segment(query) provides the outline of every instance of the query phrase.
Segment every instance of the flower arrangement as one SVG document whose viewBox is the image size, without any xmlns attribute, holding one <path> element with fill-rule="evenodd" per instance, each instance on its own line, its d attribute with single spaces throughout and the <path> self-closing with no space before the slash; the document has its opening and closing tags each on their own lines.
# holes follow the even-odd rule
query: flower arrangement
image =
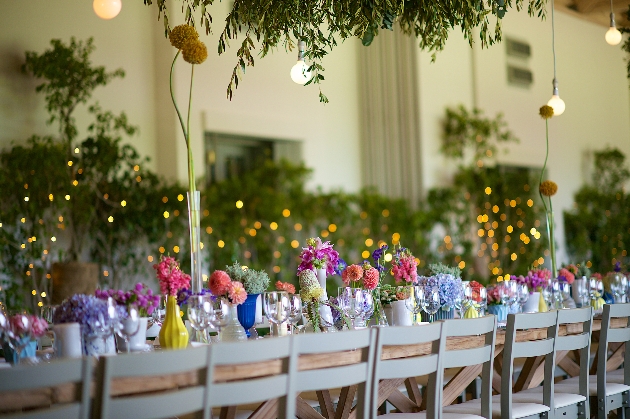
<svg viewBox="0 0 630 419">
<path fill-rule="evenodd" d="M 53 319 L 53 324 L 68 323 L 79 323 L 83 334 L 87 335 L 91 335 L 95 332 L 91 326 L 99 321 L 99 317 L 103 318 L 107 318 L 108 314 L 108 309 L 106 301 L 91 295 L 77 294 L 63 301 L 55 311 Z M 120 319 L 126 318 L 126 312 L 122 306 L 117 306 L 118 310 L 117 313 Z"/>
<path fill-rule="evenodd" d="M 48 324 L 46 320 L 38 316 L 21 314 L 16 314 L 7 318 L 8 324 L 12 333 L 12 339 L 21 340 L 28 337 L 33 338 L 40 338 L 45 334 L 48 328 Z"/>
<path fill-rule="evenodd" d="M 210 275 L 209 282 L 209 288 L 212 294 L 217 297 L 224 297 L 228 299 L 230 303 L 238 305 L 244 303 L 247 297 L 247 292 L 245 289 L 243 284 L 239 281 L 233 281 L 225 271 L 217 270 Z"/>
<path fill-rule="evenodd" d="M 539 183 L 539 193 L 544 206 L 547 220 L 547 230 L 553 277 L 558 278 L 558 272 L 556 262 L 556 257 L 554 235 L 554 229 L 553 210 L 551 197 L 557 193 L 558 187 L 556 183 L 550 180 L 543 181 L 549 154 L 549 134 L 548 129 L 549 119 L 553 117 L 554 113 L 553 108 L 547 105 L 543 105 L 539 110 L 539 115 L 545 120 L 546 128 L 546 154 L 545 159 L 541 173 Z"/>
<path fill-rule="evenodd" d="M 390 305 L 392 302 L 406 300 L 410 295 L 409 290 L 404 286 L 395 286 L 387 284 L 381 285 L 380 294 L 380 301 L 382 305 Z"/>
<path fill-rule="evenodd" d="M 347 267 L 342 273 L 342 280 L 346 286 L 361 287 L 367 290 L 374 290 L 379 285 L 380 279 L 380 272 L 367 261 L 364 261 L 363 265 L 358 265 L 354 264 Z"/>
<path fill-rule="evenodd" d="M 190 288 L 191 277 L 183 272 L 181 271 L 179 263 L 172 257 L 167 257 L 161 256 L 160 263 L 152 265 L 156 271 L 156 275 L 158 279 L 162 295 L 169 296 L 176 296 L 181 289 L 186 289 Z"/>
<path fill-rule="evenodd" d="M 462 288 L 461 279 L 455 277 L 451 274 L 438 273 L 438 274 L 427 277 L 425 276 L 419 277 L 417 283 L 425 288 L 425 290 L 430 290 L 437 287 L 439 291 L 440 301 L 441 306 L 446 307 L 453 307 L 456 305 L 457 301 L 461 299 L 461 292 Z"/>
<path fill-rule="evenodd" d="M 477 281 L 471 281 L 470 280 L 469 285 L 472 291 L 471 300 L 479 304 L 482 300 L 480 292 L 480 290 L 485 287 Z"/>
<path fill-rule="evenodd" d="M 202 288 L 199 293 L 194 293 L 189 289 L 181 289 L 177 294 L 177 303 L 180 307 L 187 304 L 188 301 L 191 296 L 196 295 L 211 295 L 211 294 L 210 290 L 206 288 Z"/>
<path fill-rule="evenodd" d="M 322 327 L 321 322 L 321 316 L 319 310 L 322 295 L 324 294 L 324 290 L 320 285 L 315 273 L 309 269 L 304 269 L 299 273 L 300 295 L 309 315 L 310 321 L 313 327 L 314 331 L 319 332 Z"/>
<path fill-rule="evenodd" d="M 495 305 L 503 305 L 503 303 L 501 299 L 499 288 L 498 286 L 489 286 L 491 287 L 487 287 L 487 304 L 488 306 Z"/>
<path fill-rule="evenodd" d="M 328 241 L 322 242 L 320 238 L 316 237 L 307 239 L 307 247 L 303 248 L 300 255 L 301 261 L 297 271 L 298 276 L 305 270 L 326 269 L 326 275 L 334 275 L 339 266 L 339 253 L 333 249 L 333 245 Z"/>
<path fill-rule="evenodd" d="M 121 290 L 103 290 L 97 289 L 95 292 L 95 296 L 100 299 L 105 300 L 111 297 L 119 305 L 125 306 L 136 305 L 139 311 L 141 317 L 146 317 L 151 316 L 156 307 L 159 305 L 160 296 L 156 294 L 143 283 L 137 283 L 132 290 L 125 292 Z"/>
<path fill-rule="evenodd" d="M 534 292 L 540 292 L 552 275 L 551 270 L 544 268 L 542 269 L 537 269 L 529 271 L 526 276 L 511 276 L 510 279 L 512 280 L 516 280 L 518 283 L 527 285 L 529 290 L 530 294 Z"/>
<path fill-rule="evenodd" d="M 574 282 L 575 278 L 575 274 L 570 270 L 566 268 L 561 268 L 558 273 L 558 280 L 564 282 L 571 284 Z"/>
<path fill-rule="evenodd" d="M 396 250 L 393 258 L 391 271 L 396 283 L 405 282 L 415 284 L 418 279 L 417 269 L 418 263 L 416 259 L 409 250 L 401 246 L 399 246 Z"/>
<path fill-rule="evenodd" d="M 256 270 L 241 266 L 239 262 L 234 262 L 233 266 L 226 266 L 225 272 L 228 274 L 232 281 L 237 281 L 243 284 L 243 286 L 248 294 L 261 294 L 269 288 L 270 279 L 267 273 L 263 270 Z"/>
<path fill-rule="evenodd" d="M 276 289 L 279 291 L 284 291 L 290 294 L 295 294 L 296 292 L 295 286 L 292 284 L 287 282 L 277 281 L 275 284 Z"/>
</svg>

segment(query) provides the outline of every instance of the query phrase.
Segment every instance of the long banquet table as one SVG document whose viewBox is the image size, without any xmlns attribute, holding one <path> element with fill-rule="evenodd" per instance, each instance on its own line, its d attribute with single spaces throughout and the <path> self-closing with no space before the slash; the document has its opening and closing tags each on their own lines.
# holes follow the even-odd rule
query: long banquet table
<svg viewBox="0 0 630 419">
<path fill-rule="evenodd" d="M 0 393 L 0 411 L 10 411 L 35 408 L 73 400 L 74 386 L 70 384 L 50 389 Z M 177 375 L 119 379 L 113 383 L 112 395 L 135 394 L 171 390 L 196 385 L 198 376 L 192 372 Z M 328 390 L 318 391 L 317 394 L 322 414 L 318 413 L 309 403 L 298 397 L 297 416 L 303 419 L 356 419 L 351 406 L 357 387 L 342 388 L 336 410 Z M 403 413 L 423 410 L 422 399 L 414 376 L 406 379 L 382 380 L 379 387 L 379 403 L 387 400 Z M 281 369 L 280 360 L 261 363 L 216 367 L 215 376 L 217 381 L 227 381 L 236 379 L 260 377 L 279 373 Z M 360 352 L 348 352 L 332 353 L 300 356 L 299 370 L 309 370 L 356 363 L 360 361 Z M 443 388 L 444 405 L 450 405 L 481 372 L 481 365 L 461 368 Z M 527 358 L 515 385 L 515 391 L 537 386 L 542 382 L 544 363 L 542 357 Z M 382 359 L 404 358 L 430 353 L 430 344 L 391 346 L 383 348 Z M 505 339 L 505 329 L 498 329 L 496 339 L 493 387 L 498 392 L 500 388 L 500 379 L 502 352 Z M 483 337 L 455 337 L 447 339 L 447 350 L 465 349 L 484 345 Z M 263 402 L 255 411 L 249 419 L 271 419 L 275 417 L 277 405 L 275 400 Z M 565 351 L 556 355 L 557 364 L 571 376 L 579 375 L 579 366 Z M 517 332 L 517 341 L 538 340 L 546 337 L 546 329 L 531 329 Z M 623 345 L 614 348 L 607 365 L 607 370 L 616 369 L 623 361 Z M 559 335 L 582 333 L 582 325 L 560 326 Z M 236 407 L 224 407 L 221 411 L 221 419 L 234 418 Z M 610 327 L 626 327 L 625 319 L 615 319 Z M 601 328 L 601 321 L 597 319 L 593 322 L 594 337 Z M 397 389 L 404 383 L 408 391 L 408 397 Z M 330 388 L 335 388 L 335 382 L 330 382 Z M 96 388 L 92 382 L 92 391 Z"/>
</svg>

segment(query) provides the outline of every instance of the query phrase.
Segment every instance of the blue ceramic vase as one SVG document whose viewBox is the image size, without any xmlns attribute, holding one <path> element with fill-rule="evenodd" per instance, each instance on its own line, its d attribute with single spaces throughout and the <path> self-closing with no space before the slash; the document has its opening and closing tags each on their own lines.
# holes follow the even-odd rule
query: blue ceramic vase
<svg viewBox="0 0 630 419">
<path fill-rule="evenodd" d="M 238 319 L 241 324 L 245 330 L 248 338 L 250 337 L 250 328 L 255 324 L 256 312 L 256 303 L 257 299 L 260 294 L 248 294 L 245 302 L 237 306 Z"/>
<path fill-rule="evenodd" d="M 489 305 L 487 308 L 488 312 L 497 316 L 497 321 L 502 322 L 506 321 L 507 319 L 508 311 L 508 307 L 504 305 Z"/>
</svg>

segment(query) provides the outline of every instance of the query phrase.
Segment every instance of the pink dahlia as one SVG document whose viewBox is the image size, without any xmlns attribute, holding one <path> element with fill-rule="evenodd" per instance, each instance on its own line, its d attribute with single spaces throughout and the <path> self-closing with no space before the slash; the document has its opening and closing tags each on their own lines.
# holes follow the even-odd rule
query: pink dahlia
<svg viewBox="0 0 630 419">
<path fill-rule="evenodd" d="M 379 272 L 376 268 L 372 267 L 364 272 L 363 281 L 364 288 L 368 290 L 372 290 L 376 288 L 379 282 L 380 277 Z"/>
<path fill-rule="evenodd" d="M 46 320 L 42 318 L 35 316 L 31 316 L 31 329 L 33 337 L 38 338 L 43 336 L 46 332 L 48 328 L 48 324 Z"/>
<path fill-rule="evenodd" d="M 209 288 L 212 294 L 216 296 L 224 295 L 228 292 L 230 288 L 231 280 L 228 274 L 224 271 L 220 270 L 215 270 L 211 275 L 209 279 Z"/>
<path fill-rule="evenodd" d="M 290 294 L 295 294 L 296 290 L 294 285 L 290 283 L 287 282 L 277 281 L 275 285 L 276 285 L 276 289 L 280 291 L 285 291 Z"/>
<path fill-rule="evenodd" d="M 242 283 L 238 281 L 233 281 L 230 285 L 228 292 L 230 301 L 234 304 L 238 305 L 244 303 L 247 297 L 247 293 Z"/>
</svg>

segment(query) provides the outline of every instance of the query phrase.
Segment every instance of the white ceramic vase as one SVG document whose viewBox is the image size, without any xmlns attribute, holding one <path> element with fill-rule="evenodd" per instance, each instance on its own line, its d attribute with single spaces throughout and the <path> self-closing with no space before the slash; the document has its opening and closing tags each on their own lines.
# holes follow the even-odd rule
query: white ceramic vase
<svg viewBox="0 0 630 419">
<path fill-rule="evenodd" d="M 318 281 L 320 285 L 324 291 L 322 295 L 321 300 L 328 300 L 326 289 L 326 268 L 321 268 L 316 271 Z M 333 318 L 331 310 L 329 306 L 322 304 L 320 304 L 319 312 L 322 319 L 326 324 L 333 325 Z"/>
<path fill-rule="evenodd" d="M 405 301 L 394 301 L 391 303 L 392 309 L 392 314 L 391 321 L 393 326 L 411 326 L 412 324 L 411 312 L 406 308 Z"/>
<path fill-rule="evenodd" d="M 137 333 L 129 338 L 129 348 L 130 352 L 137 352 L 146 350 L 147 346 L 146 341 L 147 333 L 148 317 L 143 317 L 139 319 L 139 325 Z M 121 352 L 127 352 L 127 347 L 125 341 L 120 336 L 116 336 L 118 348 Z M 128 320 L 124 320 L 123 323 L 123 328 L 129 332 L 133 332 L 132 326 Z"/>
<path fill-rule="evenodd" d="M 66 323 L 62 324 L 57 324 L 53 326 L 53 331 L 55 336 L 54 345 L 55 356 L 61 358 L 79 358 L 83 356 L 82 343 L 82 338 L 80 324 L 78 323 Z"/>
<path fill-rule="evenodd" d="M 530 293 L 529 297 L 526 303 L 524 304 L 523 308 L 523 312 L 525 313 L 529 313 L 538 312 L 539 310 L 540 292 L 532 292 L 534 293 Z"/>
</svg>

